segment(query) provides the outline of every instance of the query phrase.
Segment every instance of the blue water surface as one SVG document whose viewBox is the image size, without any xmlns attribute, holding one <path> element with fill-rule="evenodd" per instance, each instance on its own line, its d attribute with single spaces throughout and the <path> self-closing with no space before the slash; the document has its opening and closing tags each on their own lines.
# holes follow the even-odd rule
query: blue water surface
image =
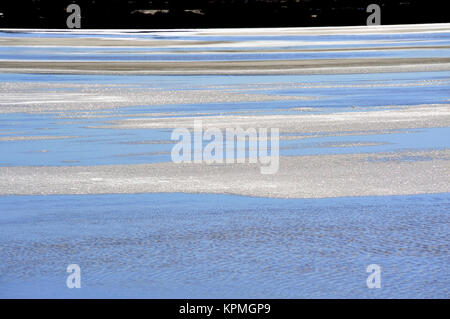
<svg viewBox="0 0 450 319">
<path fill-rule="evenodd" d="M 275 199 L 225 195 L 163 194 L 20 196 L 0 197 L 0 297 L 5 298 L 204 298 L 449 298 L 449 230 L 450 194 L 316 199 Z M 79 264 L 82 275 L 82 289 L 66 288 L 66 267 L 70 264 Z M 382 289 L 368 289 L 366 267 L 377 263 L 382 269 Z"/>
</svg>

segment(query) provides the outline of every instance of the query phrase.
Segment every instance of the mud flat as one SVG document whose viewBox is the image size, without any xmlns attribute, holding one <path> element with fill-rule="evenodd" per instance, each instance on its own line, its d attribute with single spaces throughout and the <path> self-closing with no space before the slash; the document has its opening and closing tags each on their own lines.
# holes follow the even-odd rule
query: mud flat
<svg viewBox="0 0 450 319">
<path fill-rule="evenodd" d="M 244 61 L 232 62 L 228 61 L 212 62 L 106 62 L 76 62 L 72 61 L 62 62 L 50 62 L 32 61 L 18 62 L 4 61 L 0 62 L 0 71 L 18 73 L 47 73 L 102 74 L 144 74 L 165 75 L 169 74 L 192 75 L 214 75 L 218 74 L 231 75 L 268 74 L 335 74 L 358 73 L 401 72 L 436 71 L 450 70 L 450 58 L 406 58 L 402 59 L 349 59 L 298 61 Z"/>
</svg>

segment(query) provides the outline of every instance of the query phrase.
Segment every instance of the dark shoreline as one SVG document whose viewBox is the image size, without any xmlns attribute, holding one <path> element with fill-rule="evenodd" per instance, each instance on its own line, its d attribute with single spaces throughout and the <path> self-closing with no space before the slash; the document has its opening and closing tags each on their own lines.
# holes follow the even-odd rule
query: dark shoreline
<svg viewBox="0 0 450 319">
<path fill-rule="evenodd" d="M 447 11 L 440 9 L 443 3 L 436 0 L 423 1 L 417 0 L 395 1 L 381 0 L 328 0 L 324 1 L 308 0 L 245 0 L 240 1 L 230 0 L 223 1 L 215 0 L 132 0 L 128 1 L 116 0 L 63 0 L 59 1 L 43 0 L 16 0 L 0 2 L 0 28 L 67 28 L 66 20 L 69 15 L 66 11 L 67 6 L 73 2 L 81 6 L 82 28 L 209 28 L 260 27 L 297 27 L 320 26 L 348 26 L 365 25 L 369 14 L 366 9 L 369 4 L 375 3 L 381 7 L 381 23 L 386 25 L 397 24 L 442 23 L 450 22 Z"/>
</svg>

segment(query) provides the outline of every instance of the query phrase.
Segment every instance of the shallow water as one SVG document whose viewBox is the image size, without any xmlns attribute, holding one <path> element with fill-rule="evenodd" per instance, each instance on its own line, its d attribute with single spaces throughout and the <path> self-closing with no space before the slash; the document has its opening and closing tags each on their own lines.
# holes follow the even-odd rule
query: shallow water
<svg viewBox="0 0 450 319">
<path fill-rule="evenodd" d="M 216 53 L 198 54 L 191 53 L 175 54 L 158 54 L 132 53 L 126 52 L 119 54 L 113 52 L 113 54 L 100 54 L 91 49 L 85 49 L 80 53 L 71 52 L 69 60 L 67 52 L 56 53 L 54 49 L 45 50 L 41 49 L 15 48 L 10 52 L 0 49 L 0 60 L 29 60 L 52 61 L 242 61 L 265 60 L 298 60 L 321 59 L 352 58 L 394 58 L 403 57 L 416 58 L 425 56 L 431 58 L 446 57 L 450 56 L 450 49 L 444 49 L 438 50 L 432 49 L 410 50 L 399 50 L 388 52 L 371 52 L 352 50 L 351 53 L 345 52 L 321 52 L 299 53 L 295 52 L 285 53 L 224 53 L 220 54 Z"/>
<path fill-rule="evenodd" d="M 151 117 L 184 116 L 200 119 L 204 116 L 225 115 L 235 112 L 242 112 L 246 115 L 281 114 L 299 114 L 289 109 L 300 107 L 310 108 L 302 114 L 328 114 L 334 112 L 348 112 L 370 110 L 376 107 L 448 103 L 450 88 L 450 72 L 431 72 L 335 75 L 321 76 L 316 75 L 217 76 L 164 76 L 70 75 L 0 74 L 0 83 L 30 83 L 94 85 L 121 85 L 127 88 L 170 90 L 196 90 L 231 91 L 283 96 L 309 96 L 310 100 L 291 100 L 275 101 L 148 105 L 79 112 L 76 108 L 59 112 L 49 111 L 42 114 L 13 113 L 0 115 L 0 137 L 23 137 L 22 140 L 0 140 L 0 147 L 9 150 L 1 155 L 0 166 L 34 166 L 51 165 L 62 166 L 85 165 L 128 164 L 160 162 L 167 162 L 171 160 L 170 154 L 174 141 L 170 141 L 171 129 L 135 129 L 121 130 L 92 128 L 101 125 L 106 121 Z M 280 140 L 280 154 L 284 156 L 370 152 L 386 152 L 410 149 L 441 149 L 450 147 L 448 128 L 418 128 L 410 130 L 399 130 L 384 134 L 362 132 L 353 136 L 334 136 L 314 137 L 298 140 Z M 47 90 L 62 94 L 61 99 L 66 98 L 64 94 L 76 93 L 79 89 L 70 87 L 54 89 L 50 88 L 34 89 L 37 99 L 45 99 Z M 43 136 L 41 140 L 26 140 L 30 137 Z M 67 137 L 62 139 L 51 139 L 51 137 Z M 32 105 L 25 101 L 23 105 Z"/>
<path fill-rule="evenodd" d="M 159 194 L 136 195 L 44 196 L 27 197 L 15 196 L 0 198 L 2 231 L 0 235 L 0 297 L 145 297 L 212 298 L 218 297 L 249 298 L 311 298 L 315 297 L 360 298 L 448 298 L 450 285 L 449 228 L 450 194 L 297 200 L 272 199 L 218 195 Z M 366 268 L 370 263 L 382 266 L 382 289 L 368 289 L 366 285 Z M 73 263 L 81 265 L 82 289 L 65 288 L 66 267 Z"/>
<path fill-rule="evenodd" d="M 439 31 L 424 33 L 419 32 L 403 33 L 353 34 L 289 35 L 280 30 L 279 34 L 273 35 L 274 28 L 267 34 L 261 33 L 249 36 L 245 30 L 235 30 L 233 35 L 224 33 L 219 30 L 211 30 L 137 31 L 114 30 L 108 31 L 70 31 L 72 32 L 37 30 L 0 30 L 0 37 L 6 39 L 35 38 L 90 39 L 117 39 L 117 46 L 87 46 L 79 47 L 73 46 L 37 45 L 31 46 L 15 45 L 11 46 L 7 45 L 0 46 L 0 61 L 21 61 L 25 60 L 38 61 L 183 61 L 232 61 L 322 59 L 339 58 L 401 58 L 446 57 L 450 56 L 450 49 L 446 48 L 450 43 L 450 33 Z M 139 47 L 139 42 L 144 40 L 165 41 L 165 43 L 148 47 Z M 120 47 L 125 41 L 136 41 L 134 46 Z M 288 52 L 291 50 L 308 50 L 308 52 Z M 439 49 L 434 48 L 438 44 Z"/>
</svg>

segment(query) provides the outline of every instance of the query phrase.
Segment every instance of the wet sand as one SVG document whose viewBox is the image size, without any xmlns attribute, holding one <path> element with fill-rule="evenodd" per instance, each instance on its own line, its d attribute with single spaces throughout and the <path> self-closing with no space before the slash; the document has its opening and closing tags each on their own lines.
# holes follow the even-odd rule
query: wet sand
<svg viewBox="0 0 450 319">
<path fill-rule="evenodd" d="M 316 60 L 300 61 L 296 60 L 278 61 L 252 61 L 182 62 L 82 62 L 70 61 L 64 62 L 56 61 L 52 62 L 32 61 L 15 62 L 9 61 L 0 61 L 0 72 L 27 73 L 33 72 L 49 74 L 53 73 L 60 74 L 70 73 L 77 74 L 144 74 L 165 75 L 169 74 L 190 75 L 213 75 L 222 74 L 226 75 L 275 74 L 335 74 L 358 73 L 436 71 L 450 70 L 450 58 L 416 58 L 386 59 L 356 59 Z"/>
<path fill-rule="evenodd" d="M 270 115 L 244 115 L 204 116 L 195 119 L 191 116 L 142 118 L 123 119 L 109 122 L 112 124 L 104 124 L 92 127 L 96 128 L 131 129 L 157 129 L 168 128 L 172 129 L 180 127 L 193 129 L 195 120 L 201 120 L 204 129 L 213 128 L 223 129 L 240 127 L 246 129 L 251 127 L 262 128 L 279 128 L 281 132 L 312 133 L 335 132 L 356 132 L 371 130 L 388 130 L 418 128 L 446 127 L 450 126 L 450 104 L 439 104 L 437 105 L 393 106 L 389 109 L 346 112 L 334 112 L 326 114 L 292 114 Z"/>
<path fill-rule="evenodd" d="M 358 154 L 284 157 L 280 157 L 280 168 L 278 173 L 273 175 L 261 175 L 259 164 L 236 164 L 232 165 L 220 164 L 184 164 L 166 163 L 135 165 L 121 165 L 78 167 L 1 167 L 0 195 L 86 194 L 127 193 L 143 193 L 166 192 L 234 194 L 239 195 L 278 198 L 317 198 L 330 197 L 399 195 L 448 192 L 450 183 L 450 150 L 423 152 L 401 152 L 386 154 Z"/>
<path fill-rule="evenodd" d="M 124 84 L 120 85 L 56 83 L 40 83 L 36 82 L 28 83 L 0 82 L 0 93 L 2 98 L 0 102 L 0 114 L 19 113 L 52 113 L 57 112 L 61 114 L 68 112 L 92 111 L 107 110 L 114 108 L 122 108 L 145 105 L 156 105 L 224 103 L 282 101 L 299 101 L 316 99 L 309 96 L 289 96 L 260 93 L 252 93 L 224 90 L 200 89 L 178 90 L 176 88 L 162 89 L 151 84 L 143 87 Z"/>
</svg>

